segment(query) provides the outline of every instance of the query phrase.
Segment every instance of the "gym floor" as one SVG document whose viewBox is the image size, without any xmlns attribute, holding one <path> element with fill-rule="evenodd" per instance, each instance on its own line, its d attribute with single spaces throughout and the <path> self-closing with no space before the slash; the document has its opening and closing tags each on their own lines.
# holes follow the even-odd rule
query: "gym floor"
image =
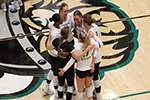
<svg viewBox="0 0 150 100">
<path fill-rule="evenodd" d="M 54 13 L 58 13 L 58 6 L 63 2 L 67 3 L 69 7 L 69 12 L 73 13 L 77 8 L 84 14 L 89 13 L 95 18 L 100 29 L 102 34 L 100 37 L 104 44 L 104 46 L 100 48 L 102 53 L 102 61 L 99 68 L 100 76 L 101 80 L 100 80 L 102 88 L 101 89 L 102 96 L 104 100 L 150 100 L 150 77 L 150 67 L 149 69 L 150 62 L 149 53 L 150 49 L 149 45 L 150 41 L 149 39 L 150 35 L 149 30 L 150 17 L 146 17 L 138 18 L 126 21 L 121 21 L 111 22 L 100 24 L 100 22 L 105 22 L 114 20 L 118 20 L 122 18 L 129 18 L 141 16 L 150 14 L 150 0 L 78 0 L 74 1 L 70 0 L 23 0 L 23 6 L 21 6 L 19 11 L 13 11 L 9 9 L 5 12 L 0 9 L 0 100 L 8 99 L 15 100 L 53 100 L 55 95 L 42 96 L 41 91 L 44 86 L 47 73 L 49 71 L 50 67 L 49 59 L 47 55 L 45 45 L 48 35 L 48 30 L 49 19 Z M 24 37 L 16 38 L 13 36 L 20 36 L 23 34 L 32 34 L 36 32 L 43 32 L 43 35 L 35 35 L 28 37 Z M 11 38 L 11 40 L 6 40 L 7 36 Z M 87 100 L 86 96 L 84 96 L 84 100 Z"/>
</svg>

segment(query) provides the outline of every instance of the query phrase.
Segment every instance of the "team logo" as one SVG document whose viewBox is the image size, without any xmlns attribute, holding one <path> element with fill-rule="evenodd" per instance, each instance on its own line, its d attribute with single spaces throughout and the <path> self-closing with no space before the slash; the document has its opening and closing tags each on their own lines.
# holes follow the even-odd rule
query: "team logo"
<svg viewBox="0 0 150 100">
<path fill-rule="evenodd" d="M 0 92 L 0 99 L 7 99 L 21 97 L 31 93 L 39 87 L 45 78 L 45 77 L 51 66 L 49 62 L 49 57 L 46 51 L 46 40 L 47 42 L 49 28 L 48 27 L 49 23 L 49 19 L 54 13 L 58 13 L 59 9 L 59 5 L 65 1 L 61 0 L 24 0 L 24 4 L 18 12 L 10 12 L 9 10 L 5 13 L 3 13 L 2 17 L 4 20 L 4 24 L 2 28 L 6 28 L 5 33 L 2 37 L 14 36 L 31 33 L 32 34 L 36 32 L 46 32 L 43 34 L 38 36 L 34 35 L 30 37 L 24 37 L 23 39 L 19 38 L 12 40 L 0 42 L 0 48 L 1 46 L 0 53 L 0 85 L 0 90 L 5 90 Z M 137 39 L 138 35 L 138 31 L 131 20 L 130 21 L 122 22 L 121 21 L 117 22 L 101 24 L 101 25 L 98 24 L 102 34 L 100 37 L 104 44 L 104 46 L 100 48 L 102 53 L 102 61 L 100 65 L 99 70 L 101 74 L 101 78 L 103 78 L 105 71 L 113 70 L 119 68 L 124 67 L 131 62 L 138 47 L 138 43 Z M 67 3 L 69 7 L 69 12 L 73 13 L 77 8 L 84 14 L 88 14 L 92 15 L 96 19 L 97 23 L 117 19 L 129 17 L 123 11 L 119 9 L 119 7 L 111 3 L 107 2 L 107 0 L 76 0 L 76 3 L 72 3 L 72 1 L 68 1 Z M 18 85 L 17 88 L 12 86 Z"/>
</svg>

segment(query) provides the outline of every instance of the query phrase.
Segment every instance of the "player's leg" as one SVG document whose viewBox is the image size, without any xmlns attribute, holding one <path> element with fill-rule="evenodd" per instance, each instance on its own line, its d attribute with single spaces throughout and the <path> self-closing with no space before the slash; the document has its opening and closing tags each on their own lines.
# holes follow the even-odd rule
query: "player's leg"
<svg viewBox="0 0 150 100">
<path fill-rule="evenodd" d="M 83 98 L 83 92 L 85 81 L 85 77 L 86 77 L 85 73 L 78 70 L 76 72 L 76 77 L 77 87 L 78 91 L 76 93 L 76 99 L 78 100 L 82 100 Z"/>
<path fill-rule="evenodd" d="M 75 73 L 74 75 L 74 70 L 73 66 L 71 67 L 65 72 L 65 76 L 67 81 L 67 89 L 66 96 L 66 100 L 71 100 L 73 92 L 74 81 L 74 77 Z"/>
<path fill-rule="evenodd" d="M 3 0 L 3 4 L 2 2 L 1 7 L 3 10 L 3 11 L 7 11 L 6 4 L 6 0 Z"/>
<path fill-rule="evenodd" d="M 94 90 L 96 95 L 96 99 L 98 100 L 102 100 L 101 91 L 101 87 L 99 73 L 99 66 L 100 62 L 95 64 L 95 68 L 93 80 L 93 84 L 95 88 L 95 90 Z"/>
</svg>

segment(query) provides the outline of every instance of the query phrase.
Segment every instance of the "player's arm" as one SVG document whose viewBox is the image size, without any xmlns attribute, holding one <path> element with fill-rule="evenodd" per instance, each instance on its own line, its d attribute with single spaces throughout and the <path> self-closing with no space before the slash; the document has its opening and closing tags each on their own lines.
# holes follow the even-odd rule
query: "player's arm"
<svg viewBox="0 0 150 100">
<path fill-rule="evenodd" d="M 65 67 L 59 69 L 60 71 L 58 74 L 61 76 L 63 76 L 66 71 L 72 66 L 75 61 L 75 59 L 71 57 L 71 58 L 65 66 Z"/>
<path fill-rule="evenodd" d="M 54 49 L 54 48 L 51 43 L 50 40 L 51 42 L 51 29 L 49 32 L 49 35 L 46 47 L 47 50 L 51 50 Z"/>
</svg>

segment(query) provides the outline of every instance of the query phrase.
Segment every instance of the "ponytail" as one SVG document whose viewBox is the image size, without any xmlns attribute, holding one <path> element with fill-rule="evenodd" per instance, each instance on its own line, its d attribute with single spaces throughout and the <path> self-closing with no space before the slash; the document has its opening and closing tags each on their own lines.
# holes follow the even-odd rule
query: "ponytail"
<svg viewBox="0 0 150 100">
<path fill-rule="evenodd" d="M 88 45 L 90 45 L 91 44 L 89 35 L 87 34 L 88 33 L 82 30 L 79 32 L 79 35 L 81 36 L 79 36 L 81 40 L 82 43 L 83 41 L 83 47 L 81 48 L 85 48 L 84 49 L 88 47 Z"/>
<path fill-rule="evenodd" d="M 63 40 L 67 39 L 68 37 L 68 35 L 70 31 L 68 27 L 65 27 L 61 29 L 61 36 L 58 47 L 57 46 L 58 51 L 61 51 L 60 47 L 63 42 Z"/>
<path fill-rule="evenodd" d="M 96 22 L 96 20 L 95 19 L 90 16 L 92 15 L 86 14 L 83 16 L 84 22 L 85 22 L 89 25 L 91 25 L 91 24 Z"/>
</svg>

